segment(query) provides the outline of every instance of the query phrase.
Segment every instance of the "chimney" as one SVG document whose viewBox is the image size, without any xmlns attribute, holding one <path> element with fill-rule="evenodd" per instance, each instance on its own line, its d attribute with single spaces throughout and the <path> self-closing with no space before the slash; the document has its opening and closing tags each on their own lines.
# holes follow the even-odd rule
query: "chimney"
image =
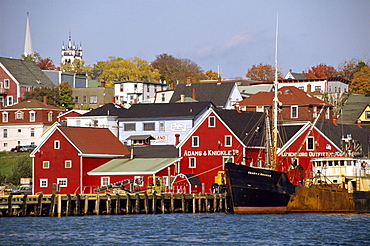
<svg viewBox="0 0 370 246">
<path fill-rule="evenodd" d="M 196 88 L 192 88 L 192 97 L 195 101 L 196 99 Z"/>
<path fill-rule="evenodd" d="M 292 69 L 289 69 L 290 74 L 292 71 Z"/>
<path fill-rule="evenodd" d="M 130 156 L 130 160 L 134 159 L 134 146 L 132 138 L 131 141 L 131 145 Z"/>
<path fill-rule="evenodd" d="M 179 144 L 180 140 L 179 141 L 180 134 L 175 134 L 175 146 L 177 146 Z"/>
<path fill-rule="evenodd" d="M 49 97 L 45 96 L 43 98 L 43 103 L 46 105 L 48 105 L 48 98 Z"/>
<path fill-rule="evenodd" d="M 310 95 L 311 95 L 311 84 L 308 83 L 307 86 L 307 94 Z"/>
<path fill-rule="evenodd" d="M 191 83 L 191 77 L 188 77 L 187 80 L 187 85 L 190 85 Z"/>
<path fill-rule="evenodd" d="M 185 96 L 186 95 L 182 94 L 180 96 L 180 102 L 184 102 L 185 100 Z"/>
<path fill-rule="evenodd" d="M 337 121 L 337 116 L 336 115 L 332 115 L 332 123 L 337 126 L 338 126 Z"/>
<path fill-rule="evenodd" d="M 359 118 L 357 121 L 357 125 L 359 128 L 363 128 L 361 124 L 361 120 Z"/>
<path fill-rule="evenodd" d="M 136 75 L 136 80 L 139 81 L 140 81 L 140 76 L 138 75 Z"/>
<path fill-rule="evenodd" d="M 235 110 L 239 113 L 241 113 L 238 101 L 235 105 Z"/>
</svg>

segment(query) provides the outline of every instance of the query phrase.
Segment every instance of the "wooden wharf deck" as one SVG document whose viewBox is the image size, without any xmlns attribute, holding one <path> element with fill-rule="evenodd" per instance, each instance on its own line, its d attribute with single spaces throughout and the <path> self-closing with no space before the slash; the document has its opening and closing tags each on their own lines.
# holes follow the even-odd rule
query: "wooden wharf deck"
<svg viewBox="0 0 370 246">
<path fill-rule="evenodd" d="M 71 216 L 113 214 L 145 214 L 168 213 L 197 213 L 220 212 L 225 212 L 229 211 L 228 201 L 225 194 L 183 194 L 173 193 L 155 194 L 138 193 L 116 194 L 104 193 L 106 194 L 50 194 L 28 195 L 18 195 L 0 196 L 0 217 L 25 216 L 35 216 L 54 217 Z"/>
</svg>

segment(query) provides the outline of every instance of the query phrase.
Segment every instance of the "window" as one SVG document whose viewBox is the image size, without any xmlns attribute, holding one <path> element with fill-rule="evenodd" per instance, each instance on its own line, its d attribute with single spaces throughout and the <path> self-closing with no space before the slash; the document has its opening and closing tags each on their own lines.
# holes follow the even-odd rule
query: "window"
<svg viewBox="0 0 370 246">
<path fill-rule="evenodd" d="M 164 122 L 160 122 L 159 125 L 159 130 L 160 132 L 164 132 L 165 130 L 165 123 Z"/>
<path fill-rule="evenodd" d="M 144 186 L 144 177 L 142 176 L 134 176 L 134 184 L 141 187 Z"/>
<path fill-rule="evenodd" d="M 48 169 L 50 166 L 50 162 L 48 161 L 43 161 L 43 169 Z"/>
<path fill-rule="evenodd" d="M 60 187 L 67 187 L 67 178 L 57 178 L 57 185 L 58 183 Z"/>
<path fill-rule="evenodd" d="M 315 86 L 315 92 L 321 92 L 321 86 Z"/>
<path fill-rule="evenodd" d="M 162 102 L 165 102 L 165 93 L 162 93 L 161 96 L 162 96 L 161 99 Z"/>
<path fill-rule="evenodd" d="M 94 127 L 98 127 L 98 120 L 93 120 L 93 125 Z"/>
<path fill-rule="evenodd" d="M 3 145 L 4 147 L 8 147 L 8 143 L 4 143 Z"/>
<path fill-rule="evenodd" d="M 298 106 L 291 106 L 291 118 L 298 118 Z"/>
<path fill-rule="evenodd" d="M 7 138 L 8 136 L 8 129 L 3 129 L 3 138 Z"/>
<path fill-rule="evenodd" d="M 295 169 L 298 167 L 299 163 L 299 159 L 297 158 L 291 158 L 292 168 Z"/>
<path fill-rule="evenodd" d="M 189 157 L 189 168 L 196 168 L 196 158 L 194 157 Z"/>
<path fill-rule="evenodd" d="M 2 121 L 4 122 L 8 122 L 8 112 L 3 112 L 2 115 Z"/>
<path fill-rule="evenodd" d="M 30 116 L 30 121 L 33 122 L 37 119 L 35 119 L 36 117 L 35 116 L 36 112 L 35 111 L 31 111 L 29 112 Z"/>
<path fill-rule="evenodd" d="M 143 130 L 146 131 L 154 131 L 155 129 L 155 123 L 143 123 Z"/>
<path fill-rule="evenodd" d="M 70 160 L 66 160 L 65 163 L 65 168 L 71 168 L 72 166 L 72 161 Z"/>
<path fill-rule="evenodd" d="M 330 108 L 327 108 L 326 111 L 325 115 L 325 119 L 330 119 Z"/>
<path fill-rule="evenodd" d="M 124 90 L 124 84 L 120 84 L 120 92 L 123 92 Z"/>
<path fill-rule="evenodd" d="M 256 106 L 256 112 L 264 112 L 264 106 Z"/>
<path fill-rule="evenodd" d="M 9 89 L 10 88 L 10 84 L 9 79 L 4 79 L 4 87 L 5 89 Z"/>
<path fill-rule="evenodd" d="M 314 150 L 314 137 L 308 137 L 306 141 L 306 150 Z"/>
<path fill-rule="evenodd" d="M 199 137 L 197 136 L 193 136 L 192 139 L 192 147 L 199 147 Z"/>
<path fill-rule="evenodd" d="M 21 129 L 17 129 L 18 133 L 21 133 Z"/>
<path fill-rule="evenodd" d="M 110 177 L 101 177 L 101 186 L 106 186 L 110 184 Z"/>
<path fill-rule="evenodd" d="M 16 112 L 15 116 L 17 120 L 19 119 L 23 119 L 23 112 L 19 111 L 20 112 Z"/>
<path fill-rule="evenodd" d="M 7 99 L 8 102 L 6 103 L 8 103 L 7 106 L 12 106 L 13 104 L 13 97 L 12 96 L 8 96 Z"/>
<path fill-rule="evenodd" d="M 76 120 L 76 126 L 80 126 L 81 124 L 81 120 Z"/>
<path fill-rule="evenodd" d="M 90 96 L 90 103 L 92 104 L 96 104 L 97 102 L 97 97 L 95 94 L 94 96 Z"/>
<path fill-rule="evenodd" d="M 53 121 L 53 112 L 48 112 L 48 121 L 51 122 Z"/>
<path fill-rule="evenodd" d="M 55 140 L 54 143 L 54 149 L 60 149 L 60 141 L 59 140 Z"/>
<path fill-rule="evenodd" d="M 40 179 L 40 187 L 48 187 L 48 179 Z"/>
<path fill-rule="evenodd" d="M 365 111 L 365 119 L 369 120 L 370 118 L 370 111 Z"/>
<path fill-rule="evenodd" d="M 147 92 L 150 92 L 150 87 L 151 86 L 147 85 Z"/>
<path fill-rule="evenodd" d="M 225 156 L 227 157 L 223 157 L 223 164 L 228 163 L 233 163 L 234 159 L 233 160 L 233 156 Z"/>
<path fill-rule="evenodd" d="M 208 119 L 208 127 L 215 127 L 215 116 L 210 116 Z"/>
<path fill-rule="evenodd" d="M 304 86 L 298 86 L 298 90 L 299 89 L 304 91 Z"/>
<path fill-rule="evenodd" d="M 128 123 L 124 124 L 124 131 L 136 131 L 136 124 L 134 123 Z"/>
<path fill-rule="evenodd" d="M 83 96 L 83 103 L 87 103 L 87 96 Z"/>
<path fill-rule="evenodd" d="M 74 101 L 75 103 L 79 103 L 79 97 L 77 96 L 75 96 L 75 100 Z"/>
<path fill-rule="evenodd" d="M 31 128 L 30 131 L 30 137 L 35 137 L 35 128 Z"/>
<path fill-rule="evenodd" d="M 225 147 L 229 147 L 232 146 L 232 137 L 230 136 L 225 136 Z"/>
</svg>

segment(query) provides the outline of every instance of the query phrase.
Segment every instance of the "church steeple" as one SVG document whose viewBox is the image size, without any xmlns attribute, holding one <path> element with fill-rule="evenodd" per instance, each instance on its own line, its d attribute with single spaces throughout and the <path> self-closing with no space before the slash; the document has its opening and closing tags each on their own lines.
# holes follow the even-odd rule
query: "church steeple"
<svg viewBox="0 0 370 246">
<path fill-rule="evenodd" d="M 30 29 L 29 12 L 27 12 L 27 16 L 26 31 L 25 41 L 24 50 L 24 55 L 26 56 L 34 53 L 32 45 L 31 31 Z"/>
<path fill-rule="evenodd" d="M 82 60 L 82 47 L 81 43 L 80 46 L 74 44 L 76 43 L 72 42 L 71 32 L 69 32 L 69 36 L 68 43 L 66 46 L 63 41 L 62 47 L 61 60 L 61 62 L 64 64 L 69 63 L 73 63 L 73 61 L 77 59 Z"/>
</svg>

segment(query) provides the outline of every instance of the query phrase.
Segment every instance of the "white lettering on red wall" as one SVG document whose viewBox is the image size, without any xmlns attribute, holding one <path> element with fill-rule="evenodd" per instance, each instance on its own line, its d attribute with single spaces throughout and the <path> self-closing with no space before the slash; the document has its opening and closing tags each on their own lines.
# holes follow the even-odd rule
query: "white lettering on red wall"
<svg viewBox="0 0 370 246">
<path fill-rule="evenodd" d="M 239 154 L 239 150 L 209 150 L 197 151 L 185 150 L 183 156 L 234 156 Z"/>
</svg>

